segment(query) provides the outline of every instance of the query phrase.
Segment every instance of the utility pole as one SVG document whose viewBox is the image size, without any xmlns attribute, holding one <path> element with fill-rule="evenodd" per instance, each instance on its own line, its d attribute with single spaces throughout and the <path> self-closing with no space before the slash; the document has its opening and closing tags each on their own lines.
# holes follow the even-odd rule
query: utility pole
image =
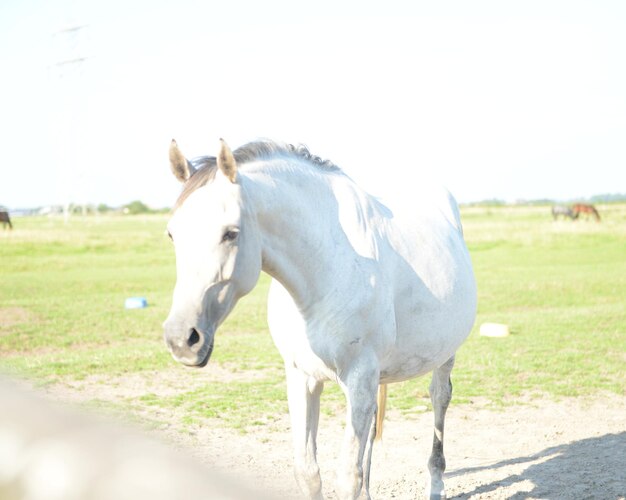
<svg viewBox="0 0 626 500">
<path fill-rule="evenodd" d="M 80 159 L 78 153 L 84 124 L 84 94 L 83 75 L 84 65 L 87 59 L 86 46 L 87 25 L 78 23 L 70 23 L 52 34 L 53 62 L 50 68 L 52 75 L 53 85 L 57 108 L 54 124 L 54 131 L 57 135 L 57 165 L 63 187 L 63 210 L 65 223 L 69 221 L 72 190 L 81 171 L 78 165 Z M 83 213 L 85 213 L 85 206 L 83 202 Z"/>
</svg>

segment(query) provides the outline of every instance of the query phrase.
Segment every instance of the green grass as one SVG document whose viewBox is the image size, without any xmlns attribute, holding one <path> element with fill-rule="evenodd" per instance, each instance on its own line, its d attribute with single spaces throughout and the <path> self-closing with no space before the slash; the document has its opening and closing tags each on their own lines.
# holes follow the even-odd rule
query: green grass
<svg viewBox="0 0 626 500">
<path fill-rule="evenodd" d="M 479 305 L 476 327 L 459 352 L 453 377 L 456 403 L 478 398 L 500 405 L 535 396 L 559 397 L 592 395 L 599 392 L 626 393 L 626 205 L 613 205 L 600 208 L 604 220 L 599 224 L 588 221 L 552 221 L 547 207 L 466 208 L 462 210 L 465 232 L 477 276 Z M 175 276 L 173 248 L 164 234 L 167 216 L 73 217 L 67 225 L 57 218 L 17 218 L 14 231 L 0 232 L 0 371 L 30 378 L 37 384 L 67 383 L 95 376 L 105 378 L 178 369 L 182 378 L 189 371 L 173 362 L 162 341 L 161 324 L 168 312 Z M 212 362 L 238 372 L 262 371 L 263 377 L 230 381 L 226 384 L 194 385 L 171 396 L 158 397 L 149 392 L 118 403 L 122 406 L 183 409 L 188 424 L 203 418 L 219 418 L 228 426 L 242 428 L 271 420 L 275 414 L 287 412 L 282 362 L 269 336 L 265 316 L 265 303 L 269 278 L 263 274 L 256 289 L 243 299 L 218 333 Z M 429 404 L 427 396 L 428 377 L 390 386 L 388 406 L 405 412 L 420 411 Z M 478 326 L 483 322 L 501 322 L 510 325 L 512 336 L 497 339 L 478 336 Z M 334 384 L 328 384 L 323 397 L 323 411 L 337 411 L 344 403 Z M 124 310 L 125 297 L 146 296 L 150 307 L 139 310 Z"/>
<path fill-rule="evenodd" d="M 602 209 L 605 220 L 600 224 L 584 221 L 566 221 L 555 223 L 547 217 L 547 207 L 465 214 L 466 233 L 479 285 L 479 305 L 477 325 L 487 320 L 509 324 L 514 334 L 501 340 L 478 337 L 476 330 L 460 351 L 455 380 L 466 389 L 460 391 L 464 397 L 479 396 L 482 388 L 487 387 L 486 395 L 495 401 L 530 393 L 567 396 L 587 395 L 599 391 L 607 391 L 624 394 L 625 385 L 624 355 L 626 347 L 626 213 L 622 205 Z"/>
</svg>

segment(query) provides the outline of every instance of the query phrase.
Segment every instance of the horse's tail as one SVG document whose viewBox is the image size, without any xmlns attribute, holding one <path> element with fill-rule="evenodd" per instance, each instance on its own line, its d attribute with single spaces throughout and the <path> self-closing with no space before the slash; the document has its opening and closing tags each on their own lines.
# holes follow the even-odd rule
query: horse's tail
<svg viewBox="0 0 626 500">
<path fill-rule="evenodd" d="M 378 440 L 382 439 L 384 418 L 385 414 L 386 407 L 387 391 L 387 384 L 380 384 L 378 388 L 377 399 L 376 424 L 375 422 L 376 428 L 375 426 L 376 432 L 375 439 Z"/>
</svg>

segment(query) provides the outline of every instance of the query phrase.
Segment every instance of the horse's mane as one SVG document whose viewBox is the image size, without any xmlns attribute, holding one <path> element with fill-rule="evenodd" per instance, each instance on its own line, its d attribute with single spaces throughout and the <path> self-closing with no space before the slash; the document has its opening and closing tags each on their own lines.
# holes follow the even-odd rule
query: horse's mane
<svg viewBox="0 0 626 500">
<path fill-rule="evenodd" d="M 330 161 L 311 154 L 305 145 L 295 145 L 278 143 L 270 140 L 260 140 L 245 144 L 233 151 L 233 156 L 239 166 L 255 161 L 273 158 L 279 156 L 300 159 L 324 171 L 335 172 L 341 172 L 340 168 Z M 190 162 L 195 171 L 185 183 L 182 191 L 174 207 L 174 211 L 196 190 L 214 179 L 217 166 L 216 157 L 210 156 L 195 157 Z"/>
<path fill-rule="evenodd" d="M 306 161 L 324 170 L 335 171 L 341 170 L 336 165 L 329 160 L 325 160 L 317 156 L 311 154 L 306 146 L 300 145 L 283 144 L 268 140 L 251 142 L 240 147 L 233 152 L 234 157 L 238 164 L 243 164 L 249 162 L 280 156 L 284 156 L 296 158 Z"/>
</svg>

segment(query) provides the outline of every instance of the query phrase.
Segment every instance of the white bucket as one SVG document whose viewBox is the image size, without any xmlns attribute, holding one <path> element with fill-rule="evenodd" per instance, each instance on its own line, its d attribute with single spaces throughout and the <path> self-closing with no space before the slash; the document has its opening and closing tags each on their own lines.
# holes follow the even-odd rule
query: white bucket
<svg viewBox="0 0 626 500">
<path fill-rule="evenodd" d="M 505 337 L 510 335 L 510 330 L 508 325 L 496 323 L 484 323 L 480 326 L 480 330 L 479 332 L 481 336 L 490 337 Z"/>
</svg>

